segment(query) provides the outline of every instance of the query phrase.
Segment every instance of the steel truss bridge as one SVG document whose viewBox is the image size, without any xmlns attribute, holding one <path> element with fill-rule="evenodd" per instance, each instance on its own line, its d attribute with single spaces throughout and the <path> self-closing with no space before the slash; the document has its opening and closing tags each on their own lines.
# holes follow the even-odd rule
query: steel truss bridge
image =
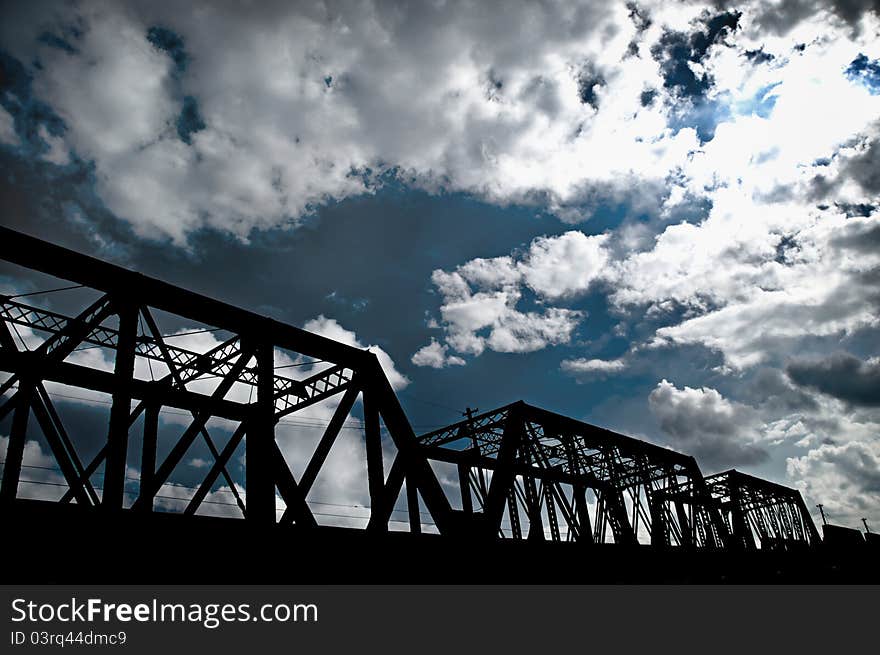
<svg viewBox="0 0 880 655">
<path fill-rule="evenodd" d="M 840 579 L 840 566 L 829 560 L 799 491 L 734 471 L 704 477 L 693 457 L 518 402 L 417 437 L 375 355 L 8 229 L 0 227 L 0 257 L 8 263 L 73 284 L 54 291 L 73 291 L 72 312 L 42 306 L 33 293 L 0 296 L 0 429 L 8 433 L 0 489 L 0 519 L 18 561 L 44 567 L 46 581 L 77 580 L 77 560 L 109 579 L 182 580 L 371 580 L 382 566 L 398 571 L 400 581 L 551 581 L 539 561 L 554 557 L 567 581 L 655 581 L 785 579 Z M 312 496 L 339 435 L 353 421 L 361 428 L 369 504 L 360 528 L 343 527 L 315 509 Z M 322 406 L 328 416 L 309 458 L 295 472 L 278 439 L 278 425 Z M 59 388 L 103 398 L 108 410 L 101 434 L 78 434 L 59 403 Z M 32 440 L 42 443 L 53 461 L 54 497 L 34 493 L 26 453 Z M 192 486 L 179 485 L 176 477 L 195 445 L 211 454 Z M 228 518 L 203 515 L 220 489 L 230 496 Z M 181 347 L 180 336 L 210 333 L 207 347 Z M 185 418 L 172 439 L 160 413 L 171 411 Z M 199 326 L 190 332 L 162 330 L 162 324 Z M 243 457 L 244 479 L 231 471 Z M 176 552 L 197 554 L 201 567 Z M 5 568 L 7 577 L 34 568 Z"/>
</svg>

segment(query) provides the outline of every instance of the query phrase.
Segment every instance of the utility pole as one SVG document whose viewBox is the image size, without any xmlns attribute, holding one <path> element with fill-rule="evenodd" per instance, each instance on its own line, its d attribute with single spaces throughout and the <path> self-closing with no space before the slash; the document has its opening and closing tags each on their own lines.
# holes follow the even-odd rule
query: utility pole
<svg viewBox="0 0 880 655">
<path fill-rule="evenodd" d="M 815 506 L 819 509 L 823 523 L 823 525 L 827 525 L 827 522 L 826 517 L 824 511 L 824 505 L 822 504 L 818 504 Z"/>
<path fill-rule="evenodd" d="M 473 422 L 474 415 L 479 411 L 479 408 L 471 408 L 468 406 L 462 414 L 466 419 L 469 434 L 471 438 L 474 456 L 479 457 L 480 453 L 479 445 L 475 428 Z M 476 465 L 477 479 L 478 486 L 482 495 L 481 502 L 485 502 L 488 492 L 488 487 L 483 473 L 483 469 Z"/>
<path fill-rule="evenodd" d="M 475 413 L 479 411 L 479 408 L 474 408 L 466 407 L 465 411 L 461 413 L 467 420 L 468 430 L 472 438 L 473 445 L 476 450 L 478 446 L 473 423 L 473 418 Z"/>
<path fill-rule="evenodd" d="M 866 533 L 871 533 L 871 531 L 867 523 L 866 517 L 865 519 L 864 517 L 861 519 L 865 527 Z"/>
</svg>

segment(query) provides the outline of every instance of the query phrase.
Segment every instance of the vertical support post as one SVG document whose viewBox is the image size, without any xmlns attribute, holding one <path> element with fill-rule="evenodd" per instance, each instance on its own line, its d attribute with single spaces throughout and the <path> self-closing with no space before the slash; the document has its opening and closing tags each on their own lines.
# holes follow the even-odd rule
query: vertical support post
<svg viewBox="0 0 880 655">
<path fill-rule="evenodd" d="M 597 506 L 594 531 L 594 541 L 600 543 L 605 543 L 607 532 L 608 519 L 605 498 L 605 488 L 597 490 Z"/>
<path fill-rule="evenodd" d="M 134 374 L 135 353 L 138 323 L 138 310 L 135 304 L 122 300 L 114 300 L 119 319 L 119 326 L 114 371 L 116 381 L 110 413 L 103 491 L 101 503 L 103 509 L 116 510 L 123 508 L 128 447 L 129 416 L 131 409 L 131 392 L 130 387 Z"/>
<path fill-rule="evenodd" d="M 377 358 L 371 353 L 366 353 L 367 357 L 364 368 L 368 379 L 365 386 L 375 393 L 375 400 L 390 436 L 398 450 L 395 462 L 400 461 L 407 478 L 413 481 L 419 492 L 440 533 L 446 535 L 453 534 L 457 528 L 452 509 L 425 455 L 419 448 L 416 437 L 390 384 L 382 371 Z M 394 464 L 389 474 L 389 488 L 393 488 L 391 484 Z M 388 508 L 383 508 L 383 512 L 387 514 Z"/>
<path fill-rule="evenodd" d="M 275 469 L 272 458 L 273 453 L 275 417 L 274 380 L 274 353 L 272 343 L 259 343 L 255 350 L 257 377 L 257 400 L 245 439 L 246 461 L 246 519 L 260 525 L 270 525 L 275 523 Z M 245 350 L 241 357 L 248 357 Z"/>
<path fill-rule="evenodd" d="M 551 539 L 557 542 L 561 541 L 561 538 L 556 511 L 556 503 L 554 497 L 554 486 L 546 481 L 542 483 L 544 494 L 544 500 L 546 507 L 551 535 Z"/>
<path fill-rule="evenodd" d="M 688 518 L 688 513 L 684 506 L 684 504 L 680 498 L 675 498 L 674 503 L 678 519 L 683 548 L 684 547 L 692 547 L 694 542 L 692 527 Z"/>
<path fill-rule="evenodd" d="M 695 536 L 699 534 L 703 546 L 711 548 L 720 547 L 730 547 L 734 540 L 731 535 L 726 523 L 722 518 L 721 513 L 694 458 L 689 456 L 689 460 L 684 467 L 685 474 L 690 478 L 692 493 L 693 522 L 695 529 Z"/>
<path fill-rule="evenodd" d="M 34 384 L 31 379 L 22 376 L 19 380 L 19 388 L 15 397 L 15 407 L 3 472 L 3 478 L 0 484 L 0 501 L 4 504 L 11 503 L 16 498 L 20 475 L 26 438 L 27 427 L 34 390 Z"/>
<path fill-rule="evenodd" d="M 159 405 L 154 401 L 150 401 L 145 410 L 141 464 L 141 475 L 140 484 L 142 488 L 152 489 L 154 484 L 158 431 L 158 425 Z M 148 513 L 153 510 L 153 498 L 151 494 L 141 508 L 141 510 Z"/>
<path fill-rule="evenodd" d="M 658 491 L 652 485 L 652 480 L 648 468 L 647 458 L 642 458 L 640 464 L 640 471 L 645 495 L 648 505 L 651 524 L 650 529 L 651 545 L 656 548 L 663 548 L 669 545 L 670 530 L 666 520 L 666 514 L 663 502 L 659 497 Z"/>
<path fill-rule="evenodd" d="M 525 428 L 525 418 L 523 414 L 522 405 L 515 405 L 510 408 L 505 424 L 500 446 L 496 460 L 496 467 L 492 476 L 484 508 L 486 519 L 487 537 L 494 538 L 499 532 L 503 516 L 505 500 L 513 490 L 515 476 L 513 469 L 516 455 L 523 440 Z"/>
<path fill-rule="evenodd" d="M 462 509 L 465 514 L 469 516 L 473 515 L 473 503 L 470 485 L 470 466 L 460 461 L 457 466 L 458 472 L 460 491 L 462 503 Z"/>
<path fill-rule="evenodd" d="M 421 523 L 418 493 L 418 487 L 407 479 L 406 483 L 407 491 L 407 500 L 410 532 L 416 534 L 421 533 Z"/>
<path fill-rule="evenodd" d="M 816 546 L 822 543 L 819 536 L 818 531 L 813 521 L 801 495 L 800 492 L 796 492 L 796 497 L 795 502 L 797 506 L 808 536 L 809 541 L 811 546 Z"/>
<path fill-rule="evenodd" d="M 511 529 L 511 534 L 513 539 L 518 540 L 522 540 L 522 533 L 517 499 L 515 491 L 513 487 L 508 490 L 507 498 L 508 512 L 510 517 Z"/>
<path fill-rule="evenodd" d="M 573 487 L 573 492 L 578 522 L 578 541 L 587 544 L 593 544 L 594 540 L 586 498 L 586 490 L 584 484 L 575 484 Z"/>
<path fill-rule="evenodd" d="M 371 514 L 383 511 L 383 503 L 386 502 L 384 491 L 384 472 L 378 407 L 374 400 L 373 393 L 368 384 L 363 393 L 363 403 L 365 434 L 365 441 L 368 485 L 371 503 Z M 417 489 L 412 477 L 408 475 L 406 479 L 408 496 L 410 488 Z M 380 531 L 387 531 L 387 524 L 381 525 L 372 522 L 373 528 Z M 395 499 L 386 499 L 390 503 L 394 503 Z"/>
<path fill-rule="evenodd" d="M 731 525 L 735 544 L 737 548 L 748 550 L 755 550 L 755 544 L 753 536 L 746 522 L 743 508 L 742 497 L 738 475 L 735 471 L 731 471 L 728 478 L 732 520 Z M 762 548 L 767 546 L 762 544 Z"/>
<path fill-rule="evenodd" d="M 525 495 L 528 504 L 527 509 L 529 521 L 529 532 L 527 538 L 529 540 L 537 540 L 541 541 L 545 540 L 544 527 L 541 512 L 541 498 L 538 492 L 536 483 L 534 477 L 526 476 L 524 480 Z"/>
<path fill-rule="evenodd" d="M 637 544 L 638 542 L 634 531 L 627 515 L 623 494 L 621 490 L 610 485 L 603 494 L 607 516 L 611 520 L 612 528 L 614 532 L 615 543 L 632 544 Z"/>
</svg>

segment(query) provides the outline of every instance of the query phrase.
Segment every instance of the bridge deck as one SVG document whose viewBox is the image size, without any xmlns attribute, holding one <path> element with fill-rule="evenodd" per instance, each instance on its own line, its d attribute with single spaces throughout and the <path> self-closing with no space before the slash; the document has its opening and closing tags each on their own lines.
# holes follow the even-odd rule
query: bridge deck
<svg viewBox="0 0 880 655">
<path fill-rule="evenodd" d="M 378 534 L 332 526 L 303 530 L 289 524 L 258 528 L 244 520 L 156 513 L 142 514 L 124 510 L 108 516 L 99 509 L 20 499 L 0 512 L 4 541 L 3 583 L 132 583 L 187 584 L 248 583 L 348 584 L 465 583 L 488 584 L 541 583 L 815 583 L 880 582 L 880 554 L 870 547 L 840 556 L 828 550 L 806 550 L 802 552 L 697 552 L 641 546 L 515 541 L 475 542 L 436 535 L 393 532 Z"/>
</svg>

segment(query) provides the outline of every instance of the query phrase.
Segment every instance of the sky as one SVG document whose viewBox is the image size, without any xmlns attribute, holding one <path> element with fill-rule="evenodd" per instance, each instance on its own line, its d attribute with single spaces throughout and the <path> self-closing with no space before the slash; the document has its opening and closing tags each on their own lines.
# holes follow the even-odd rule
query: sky
<svg viewBox="0 0 880 655">
<path fill-rule="evenodd" d="M 467 406 L 487 410 L 518 399 L 694 455 L 706 475 L 734 467 L 802 490 L 811 509 L 822 502 L 831 521 L 860 528 L 863 516 L 880 531 L 880 109 L 880 9 L 875 1 L 784 0 L 777 2 L 477 2 L 4 2 L 0 34 L 0 193 L 5 225 L 378 353 L 417 432 L 456 421 Z M 360 447 L 355 432 L 337 458 L 334 498 L 363 503 Z M 4 265 L 0 283 L 5 294 L 34 291 L 47 281 Z M 60 400 L 80 425 L 100 424 L 94 403 Z M 304 457 L 310 447 L 292 425 L 281 438 L 289 458 Z M 36 440 L 28 445 L 31 462 L 47 457 Z M 194 346 L 211 347 L 211 334 L 188 337 Z M 46 295 L 41 306 L 64 308 L 64 298 Z M 180 430 L 181 420 L 165 416 L 162 430 Z M 0 448 L 4 448 L 9 422 L 0 423 Z M 206 460 L 192 456 L 193 477 Z M 315 410 L 315 426 L 330 417 Z"/>
</svg>

